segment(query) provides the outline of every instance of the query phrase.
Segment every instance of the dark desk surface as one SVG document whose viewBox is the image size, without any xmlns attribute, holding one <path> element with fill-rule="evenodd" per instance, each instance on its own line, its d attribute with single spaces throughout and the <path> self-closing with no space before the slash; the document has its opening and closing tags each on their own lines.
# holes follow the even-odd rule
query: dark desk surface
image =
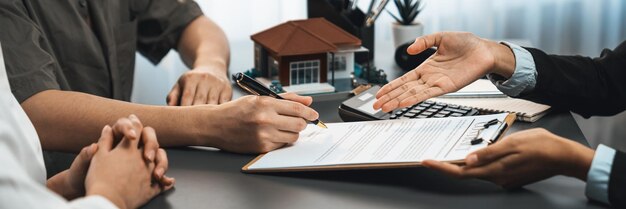
<svg viewBox="0 0 626 209">
<path fill-rule="evenodd" d="M 604 208 L 603 206 L 588 202 L 584 194 L 585 183 L 575 179 L 566 177 L 556 177 L 530 185 L 518 190 L 506 191 L 490 183 L 477 180 L 455 180 L 424 168 L 328 172 L 293 173 L 287 174 L 242 174 L 240 168 L 255 156 L 229 153 L 203 148 L 189 148 L 187 149 L 169 149 L 170 166 L 169 175 L 177 178 L 177 184 L 175 189 L 152 200 L 145 208 L 274 208 L 357 208 L 361 209 L 374 208 L 503 208 L 511 209 L 516 208 L 569 208 Z M 541 127 L 560 135 L 587 145 L 584 137 L 570 113 L 566 112 L 554 112 L 534 123 L 516 122 L 509 133 L 530 128 Z M 340 95 L 324 98 L 318 98 L 313 107 L 321 113 L 323 122 L 338 122 L 339 118 L 336 109 L 342 100 Z"/>
</svg>

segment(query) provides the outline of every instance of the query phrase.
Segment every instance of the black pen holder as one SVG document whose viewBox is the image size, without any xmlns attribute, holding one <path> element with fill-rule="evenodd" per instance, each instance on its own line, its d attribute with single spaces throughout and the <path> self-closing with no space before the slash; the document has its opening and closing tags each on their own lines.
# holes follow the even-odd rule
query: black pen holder
<svg viewBox="0 0 626 209">
<path fill-rule="evenodd" d="M 353 10 L 348 9 L 347 1 L 343 0 L 307 0 L 308 17 L 313 18 L 322 17 L 360 39 L 362 43 L 362 46 L 368 49 L 370 53 L 356 53 L 355 58 L 356 62 L 364 66 L 368 63 L 371 63 L 374 59 L 374 42 L 375 38 L 374 23 L 370 27 L 365 26 L 366 14 L 358 8 Z"/>
</svg>

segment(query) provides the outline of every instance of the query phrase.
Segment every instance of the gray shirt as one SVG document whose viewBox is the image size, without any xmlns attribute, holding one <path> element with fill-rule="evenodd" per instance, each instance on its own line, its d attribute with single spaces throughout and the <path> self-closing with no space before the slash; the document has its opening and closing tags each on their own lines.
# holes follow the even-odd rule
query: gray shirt
<svg viewBox="0 0 626 209">
<path fill-rule="evenodd" d="M 203 14 L 197 4 L 191 0 L 53 0 L 1 0 L 0 5 L 0 40 L 3 44 L 6 66 L 12 92 L 20 103 L 37 93 L 46 90 L 55 89 L 82 92 L 114 99 L 129 101 L 133 83 L 135 56 L 136 50 L 154 63 L 158 63 L 171 49 L 176 47 L 183 30 L 193 20 Z"/>
</svg>

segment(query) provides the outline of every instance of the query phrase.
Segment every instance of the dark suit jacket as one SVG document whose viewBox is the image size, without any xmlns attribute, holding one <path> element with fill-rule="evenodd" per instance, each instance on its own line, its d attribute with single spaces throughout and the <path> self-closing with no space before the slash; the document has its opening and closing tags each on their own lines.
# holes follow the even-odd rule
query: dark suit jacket
<svg viewBox="0 0 626 209">
<path fill-rule="evenodd" d="M 594 115 L 613 115 L 621 112 L 626 109 L 626 40 L 612 51 L 607 49 L 603 50 L 600 57 L 592 58 L 577 56 L 567 56 L 549 55 L 537 49 L 526 48 L 533 56 L 538 74 L 535 89 L 527 94 L 520 96 L 523 98 L 550 105 L 558 109 L 567 109 L 587 117 Z M 626 153 L 618 151 L 614 160 L 609 182 L 609 200 L 613 206 L 620 208 L 626 208 Z"/>
</svg>

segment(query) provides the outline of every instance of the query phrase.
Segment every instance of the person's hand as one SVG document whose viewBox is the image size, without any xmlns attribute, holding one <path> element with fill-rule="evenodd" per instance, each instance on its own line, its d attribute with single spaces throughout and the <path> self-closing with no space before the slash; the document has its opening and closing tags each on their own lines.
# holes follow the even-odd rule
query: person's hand
<svg viewBox="0 0 626 209">
<path fill-rule="evenodd" d="M 143 132 L 143 125 L 135 115 L 131 115 L 127 118 L 120 118 L 113 126 L 113 132 L 116 142 L 125 137 L 132 140 L 140 140 L 144 151 L 143 154 L 145 160 L 156 163 L 156 168 L 153 173 L 155 179 L 158 179 L 162 185 L 171 185 L 175 179 L 165 176 L 164 174 L 168 167 L 168 161 L 165 153 L 159 146 L 156 136 L 143 137 L 139 137 L 139 133 Z M 83 148 L 72 163 L 70 168 L 54 176 L 47 181 L 47 186 L 54 191 L 67 199 L 73 199 L 79 197 L 84 196 L 85 192 L 85 180 L 91 160 L 98 147 L 96 143 Z"/>
<path fill-rule="evenodd" d="M 385 112 L 389 112 L 395 109 L 410 106 L 433 97 L 456 91 L 476 80 L 488 73 L 496 73 L 509 78 L 514 70 L 515 60 L 512 52 L 507 46 L 480 38 L 470 33 L 454 32 L 442 32 L 420 37 L 406 50 L 410 54 L 417 54 L 431 47 L 437 47 L 437 52 L 413 70 L 383 86 L 375 97 L 379 100 L 373 104 L 374 109 L 381 109 Z"/>
<path fill-rule="evenodd" d="M 77 156 L 72 163 L 69 169 L 65 170 L 50 178 L 47 182 L 47 187 L 67 199 L 70 200 L 83 196 L 84 196 L 85 192 L 84 182 L 86 177 L 91 160 L 93 156 L 97 150 L 97 144 L 91 144 L 91 145 L 84 147 Z"/>
<path fill-rule="evenodd" d="M 123 137 L 117 145 L 114 145 L 114 138 L 113 129 L 107 125 L 102 131 L 101 137 L 98 141 L 98 149 L 91 162 L 85 182 L 85 187 L 87 195 L 100 195 L 106 198 L 122 209 L 139 207 L 163 191 L 171 189 L 174 184 L 174 180 L 168 185 L 163 185 L 154 180 L 152 173 L 155 168 L 155 163 L 144 160 L 139 140 Z M 147 137 L 152 138 L 157 138 L 153 129 L 145 126 L 140 134 L 141 138 Z"/>
<path fill-rule="evenodd" d="M 232 88 L 224 69 L 211 68 L 207 67 L 199 67 L 186 72 L 181 76 L 168 95 L 166 99 L 168 105 L 173 106 L 185 106 L 207 104 L 220 104 L 230 101 L 232 94 Z"/>
<path fill-rule="evenodd" d="M 143 149 L 143 155 L 145 160 L 157 163 L 153 173 L 154 177 L 163 185 L 169 185 L 174 180 L 163 175 L 168 168 L 168 160 L 165 151 L 161 148 L 155 135 L 147 135 L 147 137 L 140 137 L 140 135 L 143 131 L 144 127 L 142 123 L 136 115 L 132 114 L 128 118 L 119 118 L 112 127 L 112 131 L 114 135 L 115 140 L 119 141 L 123 138 L 127 138 L 131 140 L 139 140 Z"/>
<path fill-rule="evenodd" d="M 468 155 L 465 160 L 465 167 L 432 160 L 425 160 L 422 164 L 426 167 L 436 170 L 457 178 L 476 178 L 490 181 L 505 188 L 514 188 L 545 179 L 557 175 L 565 175 L 575 177 L 585 181 L 594 155 L 593 150 L 580 144 L 553 134 L 543 129 L 532 129 L 511 134 L 494 144 Z"/>
<path fill-rule="evenodd" d="M 312 97 L 303 97 L 292 93 L 280 94 L 287 100 L 280 100 L 265 96 L 246 96 L 230 102 L 217 106 L 217 116 L 214 112 L 211 120 L 206 123 L 212 123 L 214 128 L 212 130 L 209 137 L 215 139 L 214 143 L 208 146 L 216 147 L 228 151 L 243 153 L 264 153 L 281 147 L 289 143 L 295 142 L 299 136 L 299 132 L 306 128 L 307 122 L 305 119 L 310 121 L 318 118 L 319 114 L 308 106 L 312 103 Z"/>
</svg>

